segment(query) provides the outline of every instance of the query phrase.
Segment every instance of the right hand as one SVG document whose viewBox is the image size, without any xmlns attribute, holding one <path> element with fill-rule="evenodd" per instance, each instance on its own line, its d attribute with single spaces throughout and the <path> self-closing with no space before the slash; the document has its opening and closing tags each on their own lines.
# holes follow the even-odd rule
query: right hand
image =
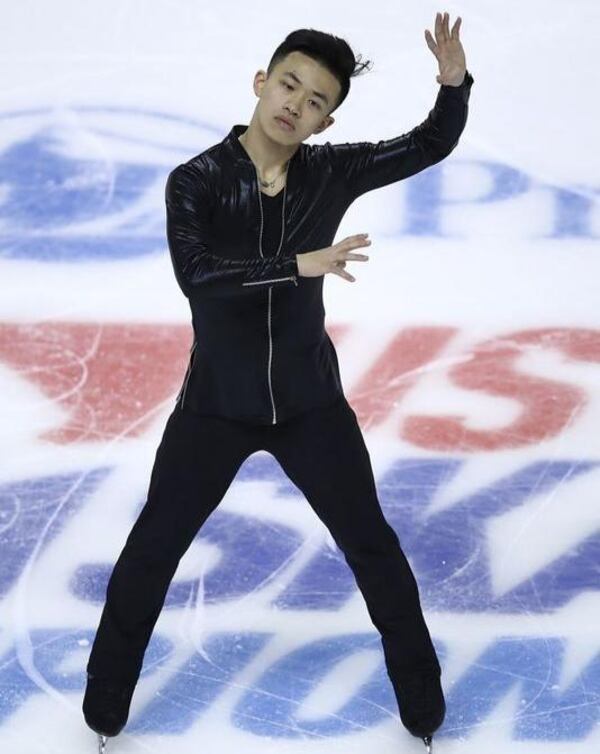
<svg viewBox="0 0 600 754">
<path fill-rule="evenodd" d="M 336 274 L 345 279 L 354 282 L 355 278 L 343 270 L 348 260 L 365 261 L 369 259 L 367 255 L 355 253 L 351 253 L 351 249 L 371 245 L 367 233 L 347 237 L 338 243 L 326 248 L 296 255 L 299 273 L 300 277 L 317 277 L 329 273 Z"/>
</svg>

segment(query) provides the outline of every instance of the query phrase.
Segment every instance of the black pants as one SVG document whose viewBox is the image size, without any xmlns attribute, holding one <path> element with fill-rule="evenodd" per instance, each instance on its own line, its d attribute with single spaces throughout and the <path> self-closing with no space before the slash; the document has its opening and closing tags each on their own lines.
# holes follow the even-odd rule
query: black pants
<svg viewBox="0 0 600 754">
<path fill-rule="evenodd" d="M 146 648 L 179 562 L 206 519 L 219 504 L 246 457 L 262 448 L 273 455 L 328 529 L 353 572 L 373 624 L 380 631 L 387 671 L 395 689 L 403 673 L 418 669 L 441 669 L 422 613 L 417 584 L 395 532 L 384 517 L 377 496 L 370 459 L 355 413 L 344 397 L 326 408 L 314 409 L 279 424 L 258 426 L 211 416 L 202 416 L 176 406 L 168 419 L 155 458 L 146 501 L 114 567 L 107 586 L 106 600 L 87 666 L 92 675 L 138 680 Z"/>
</svg>

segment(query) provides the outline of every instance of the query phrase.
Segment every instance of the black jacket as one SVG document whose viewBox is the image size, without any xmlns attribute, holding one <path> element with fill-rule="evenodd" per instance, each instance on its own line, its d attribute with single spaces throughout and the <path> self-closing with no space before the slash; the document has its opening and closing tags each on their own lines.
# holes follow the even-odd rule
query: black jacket
<svg viewBox="0 0 600 754">
<path fill-rule="evenodd" d="M 425 121 L 405 134 L 383 141 L 310 145 L 301 143 L 289 163 L 283 198 L 282 242 L 276 255 L 262 255 L 263 205 L 255 166 L 238 138 L 248 126 L 235 124 L 223 140 L 174 168 L 167 178 L 165 193 L 167 238 L 176 280 L 190 302 L 194 335 L 189 364 L 176 402 L 198 413 L 217 415 L 257 424 L 275 424 L 311 408 L 330 404 L 343 394 L 336 352 L 324 326 L 325 312 L 322 297 L 323 277 L 299 277 L 296 255 L 332 246 L 340 222 L 351 203 L 360 195 L 412 175 L 442 160 L 454 149 L 466 123 L 472 77 L 468 70 L 461 86 L 441 85 L 434 106 Z"/>
</svg>

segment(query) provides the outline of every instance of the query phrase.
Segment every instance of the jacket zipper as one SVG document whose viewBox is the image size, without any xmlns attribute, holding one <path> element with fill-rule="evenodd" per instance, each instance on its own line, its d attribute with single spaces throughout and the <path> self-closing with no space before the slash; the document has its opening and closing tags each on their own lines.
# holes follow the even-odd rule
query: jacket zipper
<svg viewBox="0 0 600 754">
<path fill-rule="evenodd" d="M 267 372 L 269 390 L 271 402 L 273 419 L 272 420 L 273 425 L 277 423 L 277 415 L 272 386 L 272 367 L 273 345 L 271 326 L 272 286 L 268 288 L 268 311 L 267 318 L 269 342 L 269 352 Z M 262 238 L 263 234 L 264 218 L 260 186 L 259 181 L 258 172 L 255 165 L 256 182 L 259 198 L 259 204 L 261 215 L 261 222 L 259 238 L 259 250 L 260 256 L 264 258 L 262 250 Z M 282 247 L 285 229 L 285 214 L 287 183 L 287 177 L 290 165 L 289 163 L 286 169 L 286 179 L 283 191 L 284 191 L 282 207 L 282 228 L 280 241 L 278 250 L 274 256 L 279 255 Z M 279 280 L 293 279 L 297 286 L 297 282 L 295 276 L 276 279 L 269 281 L 260 281 L 262 284 Z M 257 282 L 247 283 L 250 284 L 257 284 Z"/>
<path fill-rule="evenodd" d="M 277 282 L 285 280 L 293 280 L 295 285 L 297 286 L 296 276 L 290 276 L 274 279 L 258 281 L 248 282 L 242 283 L 243 286 L 250 285 L 261 285 L 266 283 Z"/>
<path fill-rule="evenodd" d="M 183 408 L 185 397 L 191 373 L 192 362 L 194 353 L 197 343 L 197 342 L 194 338 L 194 341 L 190 351 L 190 355 L 187 368 L 186 373 L 183 384 L 177 397 L 176 404 L 181 396 L 181 403 L 180 407 Z"/>
<path fill-rule="evenodd" d="M 273 425 L 277 420 L 276 407 L 273 395 L 271 373 L 273 347 L 271 327 L 271 319 L 272 287 L 269 287 L 268 314 L 269 354 L 267 375 L 273 415 Z M 190 379 L 194 353 L 197 343 L 195 338 L 191 348 L 184 382 L 176 399 L 176 404 L 181 397 L 180 407 L 183 408 L 188 385 Z M 262 240 L 264 221 L 262 202 L 258 174 L 255 167 L 257 189 L 259 194 L 259 203 L 261 214 L 261 222 L 259 240 L 259 254 L 264 258 L 262 251 Z M 289 170 L 289 164 L 286 173 L 286 182 L 283 189 L 284 193 L 282 208 L 282 229 L 279 247 L 275 255 L 279 254 L 282 247 L 285 229 L 285 209 L 287 190 L 287 174 Z M 286 277 L 245 283 L 241 285 L 255 285 L 286 280 L 292 280 L 297 287 L 298 284 L 295 276 Z"/>
</svg>

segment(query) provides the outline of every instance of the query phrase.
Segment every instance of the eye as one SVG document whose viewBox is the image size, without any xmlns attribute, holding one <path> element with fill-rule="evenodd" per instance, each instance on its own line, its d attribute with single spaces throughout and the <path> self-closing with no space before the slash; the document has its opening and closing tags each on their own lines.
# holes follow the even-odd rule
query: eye
<svg viewBox="0 0 600 754">
<path fill-rule="evenodd" d="M 286 82 L 285 81 L 281 81 L 282 84 L 290 90 L 293 90 L 293 87 Z M 321 107 L 319 103 L 314 100 L 311 99 L 310 102 L 312 102 L 317 108 L 321 109 Z"/>
</svg>

